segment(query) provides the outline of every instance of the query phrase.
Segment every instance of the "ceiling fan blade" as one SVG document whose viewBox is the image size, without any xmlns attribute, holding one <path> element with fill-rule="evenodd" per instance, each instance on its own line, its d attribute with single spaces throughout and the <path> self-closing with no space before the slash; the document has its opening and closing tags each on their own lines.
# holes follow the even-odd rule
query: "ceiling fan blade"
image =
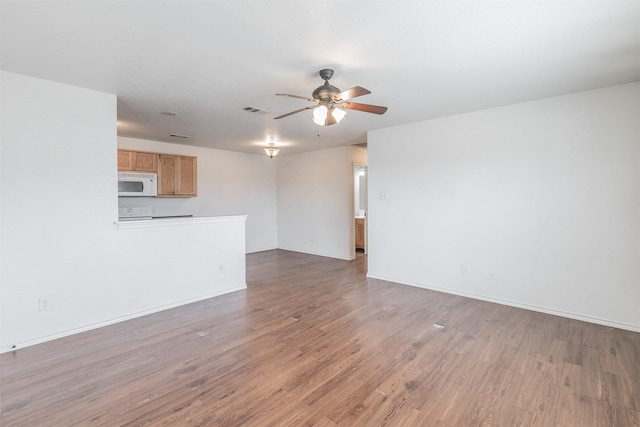
<svg viewBox="0 0 640 427">
<path fill-rule="evenodd" d="M 276 94 L 276 96 L 285 96 L 294 98 L 307 100 L 312 102 L 316 102 L 316 100 L 311 98 L 300 96 L 288 94 Z"/>
<path fill-rule="evenodd" d="M 366 95 L 371 93 L 370 91 L 364 88 L 359 86 L 354 87 L 349 89 L 340 93 L 339 93 L 334 96 L 334 100 L 346 100 L 354 98 L 359 96 Z"/>
<path fill-rule="evenodd" d="M 297 113 L 307 110 L 312 109 L 316 107 L 316 105 L 312 105 L 314 106 L 310 106 L 293 111 L 273 118 L 275 119 L 279 119 L 290 116 Z"/>
<path fill-rule="evenodd" d="M 379 115 L 383 114 L 387 111 L 387 107 L 365 104 L 350 102 L 344 102 L 339 106 L 342 108 L 370 113 L 379 114 Z"/>
</svg>

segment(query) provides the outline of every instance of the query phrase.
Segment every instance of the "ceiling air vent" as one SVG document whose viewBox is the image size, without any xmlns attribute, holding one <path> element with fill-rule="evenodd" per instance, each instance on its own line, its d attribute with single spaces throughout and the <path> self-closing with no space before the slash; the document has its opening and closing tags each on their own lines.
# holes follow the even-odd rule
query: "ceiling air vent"
<svg viewBox="0 0 640 427">
<path fill-rule="evenodd" d="M 252 113 L 266 113 L 267 111 L 256 107 L 246 106 L 248 107 L 244 107 L 243 110 Z"/>
</svg>

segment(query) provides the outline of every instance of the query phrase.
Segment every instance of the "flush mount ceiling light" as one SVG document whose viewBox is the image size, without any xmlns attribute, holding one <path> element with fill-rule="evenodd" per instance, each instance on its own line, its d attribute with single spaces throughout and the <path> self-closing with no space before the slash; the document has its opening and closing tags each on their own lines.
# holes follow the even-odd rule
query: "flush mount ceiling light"
<svg viewBox="0 0 640 427">
<path fill-rule="evenodd" d="M 274 148 L 275 147 L 275 143 L 272 142 L 268 143 L 269 147 L 268 148 L 264 148 L 265 153 L 272 159 L 273 158 L 279 153 L 280 149 Z"/>
<path fill-rule="evenodd" d="M 364 88 L 357 86 L 342 92 L 336 87 L 328 83 L 335 72 L 330 69 L 324 69 L 319 72 L 320 77 L 324 80 L 324 84 L 313 91 L 312 98 L 301 96 L 286 94 L 275 94 L 278 96 L 284 96 L 312 101 L 318 104 L 302 108 L 276 117 L 273 119 L 280 119 L 307 110 L 313 110 L 312 121 L 319 126 L 327 126 L 339 123 L 343 119 L 346 114 L 345 109 L 355 110 L 380 115 L 386 113 L 387 107 L 351 102 L 350 99 L 371 93 L 370 91 Z"/>
</svg>

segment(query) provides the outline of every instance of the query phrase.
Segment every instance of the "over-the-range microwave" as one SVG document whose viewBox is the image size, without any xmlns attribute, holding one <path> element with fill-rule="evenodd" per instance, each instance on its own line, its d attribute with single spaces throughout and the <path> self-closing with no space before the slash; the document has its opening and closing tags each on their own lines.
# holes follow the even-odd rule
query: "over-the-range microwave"
<svg viewBox="0 0 640 427">
<path fill-rule="evenodd" d="M 153 197 L 157 196 L 157 174 L 125 172 L 118 172 L 118 197 Z"/>
</svg>

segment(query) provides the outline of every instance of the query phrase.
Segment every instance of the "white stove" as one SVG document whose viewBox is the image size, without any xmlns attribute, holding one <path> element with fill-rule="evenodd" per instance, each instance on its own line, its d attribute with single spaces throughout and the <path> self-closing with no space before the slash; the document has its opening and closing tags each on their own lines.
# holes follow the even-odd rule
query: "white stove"
<svg viewBox="0 0 640 427">
<path fill-rule="evenodd" d="M 136 220 L 152 219 L 152 207 L 128 207 L 126 208 L 119 208 L 119 221 Z"/>
</svg>

